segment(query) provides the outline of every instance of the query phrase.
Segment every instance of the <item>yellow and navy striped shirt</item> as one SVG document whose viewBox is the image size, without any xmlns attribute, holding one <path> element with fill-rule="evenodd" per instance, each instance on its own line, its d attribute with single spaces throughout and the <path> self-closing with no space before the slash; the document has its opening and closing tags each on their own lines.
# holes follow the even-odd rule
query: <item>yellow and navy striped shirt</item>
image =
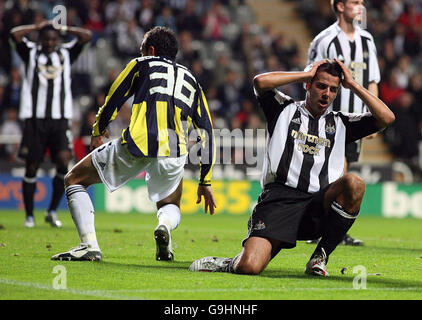
<svg viewBox="0 0 422 320">
<path fill-rule="evenodd" d="M 204 184 L 211 184 L 212 167 L 215 161 L 215 147 L 212 123 L 206 97 L 198 82 L 187 68 L 164 57 L 146 56 L 131 60 L 113 83 L 106 97 L 104 105 L 98 111 L 91 135 L 96 136 L 102 135 L 111 121 L 115 119 L 120 108 L 129 97 L 134 96 L 130 125 L 122 133 L 122 143 L 127 143 L 129 150 L 134 156 L 143 157 L 179 157 L 188 153 L 188 135 L 189 127 L 193 124 L 197 131 L 200 138 L 201 166 L 199 183 Z"/>
</svg>

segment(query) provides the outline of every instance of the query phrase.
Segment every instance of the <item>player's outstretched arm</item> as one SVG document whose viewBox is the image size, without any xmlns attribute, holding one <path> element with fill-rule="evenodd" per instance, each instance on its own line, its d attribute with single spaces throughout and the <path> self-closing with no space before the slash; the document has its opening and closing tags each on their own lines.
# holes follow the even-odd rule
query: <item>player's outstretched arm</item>
<svg viewBox="0 0 422 320">
<path fill-rule="evenodd" d="M 342 84 L 345 88 L 349 89 L 357 95 L 364 103 L 368 108 L 372 115 L 377 121 L 377 127 L 382 129 L 393 123 L 395 120 L 395 116 L 393 112 L 389 109 L 387 105 L 374 94 L 362 86 L 354 80 L 349 70 L 340 60 L 334 59 L 342 68 L 344 77 L 343 76 Z"/>
<path fill-rule="evenodd" d="M 294 72 L 289 72 L 281 71 L 271 72 L 260 74 L 254 77 L 253 81 L 254 87 L 259 95 L 266 91 L 272 90 L 278 87 L 292 83 L 301 82 L 305 83 L 310 81 L 314 77 L 317 70 L 320 65 L 326 62 L 326 60 L 322 60 L 309 65 L 304 71 Z"/>
</svg>

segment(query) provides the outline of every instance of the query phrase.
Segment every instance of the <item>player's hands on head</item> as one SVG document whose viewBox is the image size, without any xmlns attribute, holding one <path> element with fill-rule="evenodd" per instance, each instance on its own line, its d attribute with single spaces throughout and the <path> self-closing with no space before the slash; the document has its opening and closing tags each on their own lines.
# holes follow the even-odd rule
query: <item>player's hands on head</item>
<svg viewBox="0 0 422 320">
<path fill-rule="evenodd" d="M 201 202 L 201 198 L 204 197 L 204 207 L 205 213 L 208 213 L 209 208 L 209 212 L 212 216 L 214 214 L 214 210 L 216 207 L 216 205 L 211 186 L 200 185 L 198 186 L 197 195 L 197 199 L 196 204 L 198 204 Z"/>
<path fill-rule="evenodd" d="M 319 60 L 321 61 L 317 61 L 308 65 L 304 70 L 307 74 L 307 76 L 305 82 L 309 82 L 312 80 L 316 73 L 319 66 L 328 61 L 326 60 Z"/>
<path fill-rule="evenodd" d="M 340 60 L 336 59 L 333 60 L 342 68 L 343 74 L 342 84 L 344 88 L 350 89 L 352 88 L 352 84 L 355 83 L 355 82 L 352 75 L 350 71 Z"/>
<path fill-rule="evenodd" d="M 44 20 L 36 24 L 36 28 L 38 31 L 42 29 L 47 26 L 52 25 L 53 25 L 52 21 Z"/>
</svg>

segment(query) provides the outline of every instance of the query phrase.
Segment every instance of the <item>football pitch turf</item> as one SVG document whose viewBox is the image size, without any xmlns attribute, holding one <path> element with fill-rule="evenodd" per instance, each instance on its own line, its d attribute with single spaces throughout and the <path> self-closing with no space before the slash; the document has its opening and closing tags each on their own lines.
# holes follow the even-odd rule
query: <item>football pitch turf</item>
<svg viewBox="0 0 422 320">
<path fill-rule="evenodd" d="M 350 234 L 364 240 L 366 245 L 359 247 L 339 246 L 331 256 L 328 264 L 329 278 L 321 278 L 304 275 L 304 267 L 315 246 L 300 241 L 294 249 L 282 250 L 260 276 L 249 276 L 221 273 L 190 272 L 188 268 L 193 260 L 206 256 L 232 257 L 239 252 L 241 240 L 246 236 L 248 216 L 218 215 L 183 215 L 181 223 L 173 233 L 174 262 L 159 262 L 155 260 L 155 244 L 153 233 L 156 223 L 156 215 L 96 213 L 97 236 L 103 255 L 103 262 L 80 262 L 50 261 L 51 256 L 79 245 L 79 239 L 71 217 L 66 211 L 58 213 L 64 225 L 62 229 L 54 229 L 44 222 L 43 212 L 36 212 L 36 227 L 30 230 L 23 227 L 24 213 L 17 211 L 1 210 L 0 215 L 0 300 L 77 299 L 111 299 L 126 300 L 130 299 L 163 300 L 306 300 L 334 300 L 353 299 L 375 300 L 404 299 L 422 299 L 422 220 L 412 218 L 400 219 L 390 219 L 370 217 L 360 217 L 351 230 Z"/>
</svg>

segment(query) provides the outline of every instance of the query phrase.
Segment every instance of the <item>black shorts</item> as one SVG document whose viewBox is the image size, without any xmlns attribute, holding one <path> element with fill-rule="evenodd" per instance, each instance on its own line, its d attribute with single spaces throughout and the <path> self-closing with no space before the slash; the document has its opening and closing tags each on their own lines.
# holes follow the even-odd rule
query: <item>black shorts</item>
<svg viewBox="0 0 422 320">
<path fill-rule="evenodd" d="M 56 157 L 59 152 L 67 150 L 72 151 L 72 134 L 69 128 L 69 120 L 65 119 L 26 119 L 24 123 L 24 127 L 21 145 L 20 144 L 19 156 L 22 158 L 32 162 L 42 162 L 47 149 L 48 148 L 50 152 L 52 161 L 56 163 Z"/>
<path fill-rule="evenodd" d="M 359 156 L 361 151 L 361 140 L 358 140 L 347 144 L 345 148 L 345 156 L 347 163 L 351 163 L 356 162 L 359 160 Z"/>
<path fill-rule="evenodd" d="M 254 236 L 277 240 L 281 242 L 280 248 L 295 248 L 297 240 L 310 240 L 319 238 L 322 234 L 324 224 L 326 217 L 324 213 L 323 200 L 328 186 L 316 193 L 311 194 L 280 184 L 268 184 L 264 189 L 260 195 L 258 201 L 248 222 L 248 236 L 243 240 L 242 245 L 244 245 L 247 239 Z"/>
</svg>

